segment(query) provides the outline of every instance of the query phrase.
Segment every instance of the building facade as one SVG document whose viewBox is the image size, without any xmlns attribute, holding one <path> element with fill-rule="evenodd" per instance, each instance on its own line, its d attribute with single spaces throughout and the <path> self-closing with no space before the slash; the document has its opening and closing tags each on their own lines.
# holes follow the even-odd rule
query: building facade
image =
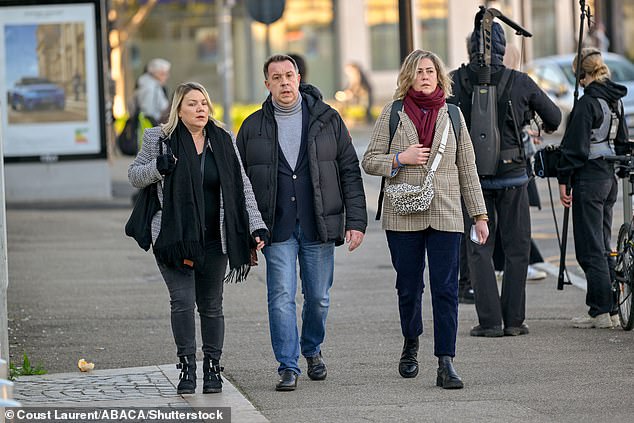
<svg viewBox="0 0 634 423">
<path fill-rule="evenodd" d="M 343 71 L 345 64 L 352 62 L 359 64 L 369 77 L 378 104 L 390 98 L 394 91 L 399 65 L 398 0 L 286 0 L 284 14 L 279 20 L 269 26 L 253 21 L 248 12 L 245 0 L 224 0 L 231 8 L 233 76 L 235 103 L 260 103 L 267 94 L 263 81 L 262 65 L 268 53 L 299 53 L 305 58 L 308 70 L 305 80 L 319 87 L 326 99 L 331 99 L 346 83 Z M 139 7 L 153 5 L 135 30 L 129 33 L 122 44 L 121 73 L 115 100 L 115 114 L 121 114 L 132 95 L 135 82 L 148 60 L 154 57 L 163 57 L 173 64 L 169 87 L 186 80 L 197 80 L 209 89 L 215 103 L 221 101 L 223 73 L 217 1 L 173 1 L 165 0 L 137 2 L 126 0 L 111 0 L 112 27 L 115 31 L 132 19 Z M 487 7 L 493 7 L 534 34 L 532 38 L 522 39 L 504 24 L 508 42 L 516 45 L 523 53 L 524 63 L 536 57 L 573 52 L 576 46 L 579 18 L 578 1 L 546 0 L 501 0 L 487 2 Z M 466 40 L 473 28 L 473 19 L 482 0 L 411 0 L 413 7 L 414 47 L 436 51 L 445 62 L 450 70 L 467 61 Z M 587 2 L 597 19 L 603 20 L 609 36 L 614 39 L 610 49 L 634 58 L 634 3 L 626 0 L 606 1 L 595 0 Z"/>
</svg>

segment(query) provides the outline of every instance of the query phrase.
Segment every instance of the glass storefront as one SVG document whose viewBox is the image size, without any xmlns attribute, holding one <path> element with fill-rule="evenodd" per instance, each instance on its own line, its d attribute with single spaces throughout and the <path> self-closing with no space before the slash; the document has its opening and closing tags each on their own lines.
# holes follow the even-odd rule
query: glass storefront
<svg viewBox="0 0 634 423">
<path fill-rule="evenodd" d="M 167 84 L 169 92 L 179 82 L 191 80 L 200 82 L 208 89 L 215 103 L 220 101 L 222 79 L 219 70 L 221 50 L 216 3 L 211 1 L 201 2 L 161 1 L 151 9 L 136 32 L 128 39 L 122 62 L 125 73 L 125 90 L 127 99 L 131 99 L 136 79 L 142 74 L 145 64 L 154 57 L 163 57 L 172 63 L 171 75 Z M 338 65 L 335 37 L 333 0 L 286 0 L 285 10 L 281 19 L 269 26 L 270 53 L 298 53 L 305 58 L 308 71 L 308 82 L 313 83 L 321 89 L 325 97 L 332 97 L 338 85 L 336 69 Z M 249 17 L 244 0 L 237 0 L 232 10 L 233 55 L 235 75 L 235 101 L 245 103 L 263 101 L 267 94 L 263 81 L 262 67 L 267 55 L 267 34 L 266 25 L 254 21 Z M 118 22 L 126 22 L 138 9 L 120 3 Z"/>
</svg>

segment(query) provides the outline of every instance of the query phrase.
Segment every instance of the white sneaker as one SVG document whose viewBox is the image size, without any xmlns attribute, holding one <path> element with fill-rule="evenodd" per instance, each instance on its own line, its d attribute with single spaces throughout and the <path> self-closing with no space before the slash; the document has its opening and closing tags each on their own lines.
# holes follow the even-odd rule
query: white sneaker
<svg viewBox="0 0 634 423">
<path fill-rule="evenodd" d="M 572 319 L 573 327 L 578 328 L 598 328 L 609 329 L 613 328 L 613 323 L 609 313 L 604 313 L 594 317 L 588 316 L 578 317 Z"/>
<path fill-rule="evenodd" d="M 619 314 L 618 313 L 610 316 L 614 328 L 620 327 L 621 325 Z"/>
<path fill-rule="evenodd" d="M 530 264 L 527 269 L 527 280 L 539 280 L 544 279 L 547 277 L 547 273 L 534 267 Z"/>
</svg>

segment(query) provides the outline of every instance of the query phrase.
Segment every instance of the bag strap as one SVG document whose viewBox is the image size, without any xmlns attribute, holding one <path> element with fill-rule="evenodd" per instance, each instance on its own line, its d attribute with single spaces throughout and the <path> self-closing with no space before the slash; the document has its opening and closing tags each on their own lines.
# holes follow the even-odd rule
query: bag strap
<svg viewBox="0 0 634 423">
<path fill-rule="evenodd" d="M 430 173 L 436 171 L 439 165 L 443 155 L 446 145 L 448 136 L 449 126 L 449 122 L 445 127 L 444 131 L 442 136 L 441 143 L 435 156 L 430 169 Z"/>
<path fill-rule="evenodd" d="M 393 101 L 390 113 L 389 126 L 390 136 L 389 140 L 386 154 L 389 153 L 391 146 L 400 118 L 398 112 L 402 109 L 403 99 Z M 382 177 L 378 199 L 377 212 L 374 220 L 380 220 L 381 215 L 382 211 L 382 206 L 384 195 L 385 177 Z"/>
<path fill-rule="evenodd" d="M 453 104 L 447 103 L 449 116 L 453 129 L 453 131 L 456 137 L 456 141 L 458 141 L 460 137 L 461 124 L 460 117 L 460 111 L 459 107 Z"/>
</svg>

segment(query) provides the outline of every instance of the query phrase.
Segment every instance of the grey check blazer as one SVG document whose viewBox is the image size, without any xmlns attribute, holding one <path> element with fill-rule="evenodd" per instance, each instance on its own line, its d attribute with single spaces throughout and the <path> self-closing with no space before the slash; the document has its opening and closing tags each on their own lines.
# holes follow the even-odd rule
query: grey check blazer
<svg viewBox="0 0 634 423">
<path fill-rule="evenodd" d="M 162 207 L 163 203 L 163 177 L 156 168 L 156 160 L 160 152 L 159 143 L 163 136 L 162 127 L 158 126 L 144 130 L 142 148 L 128 169 L 128 179 L 134 187 L 141 189 L 153 183 L 157 184 L 158 196 Z M 246 206 L 249 218 L 249 234 L 259 229 L 267 229 L 260 215 L 250 182 L 244 171 L 240 160 L 239 160 L 245 195 Z M 224 217 L 223 196 L 220 192 L 220 229 L 222 250 L 226 255 L 226 237 L 224 225 Z M 152 219 L 152 242 L 155 243 L 160 232 L 162 212 L 160 209 Z M 239 155 L 235 140 L 231 137 L 234 149 L 239 159 Z M 167 151 L 165 144 L 162 151 Z"/>
<path fill-rule="evenodd" d="M 472 144 L 464 119 L 461 114 L 460 140 L 456 140 L 449 118 L 446 104 L 440 109 L 437 117 L 430 158 L 427 165 L 407 165 L 401 168 L 392 177 L 392 164 L 396 153 L 404 151 L 411 145 L 419 143 L 419 138 L 415 126 L 404 111 L 399 111 L 400 120 L 389 153 L 387 149 L 389 138 L 389 121 L 392 104 L 390 101 L 382 111 L 372 131 L 370 142 L 362 161 L 362 166 L 366 173 L 386 177 L 386 185 L 404 183 L 421 186 L 439 147 L 445 125 L 450 125 L 449 134 L 446 147 L 439 166 L 434 177 L 434 186 L 435 194 L 428 211 L 401 216 L 395 213 L 388 198 L 384 200 L 382 214 L 382 226 L 384 230 L 405 231 L 418 231 L 431 227 L 437 230 L 451 232 L 464 232 L 464 224 L 460 199 L 463 198 L 470 217 L 487 213 L 477 172 Z"/>
</svg>

